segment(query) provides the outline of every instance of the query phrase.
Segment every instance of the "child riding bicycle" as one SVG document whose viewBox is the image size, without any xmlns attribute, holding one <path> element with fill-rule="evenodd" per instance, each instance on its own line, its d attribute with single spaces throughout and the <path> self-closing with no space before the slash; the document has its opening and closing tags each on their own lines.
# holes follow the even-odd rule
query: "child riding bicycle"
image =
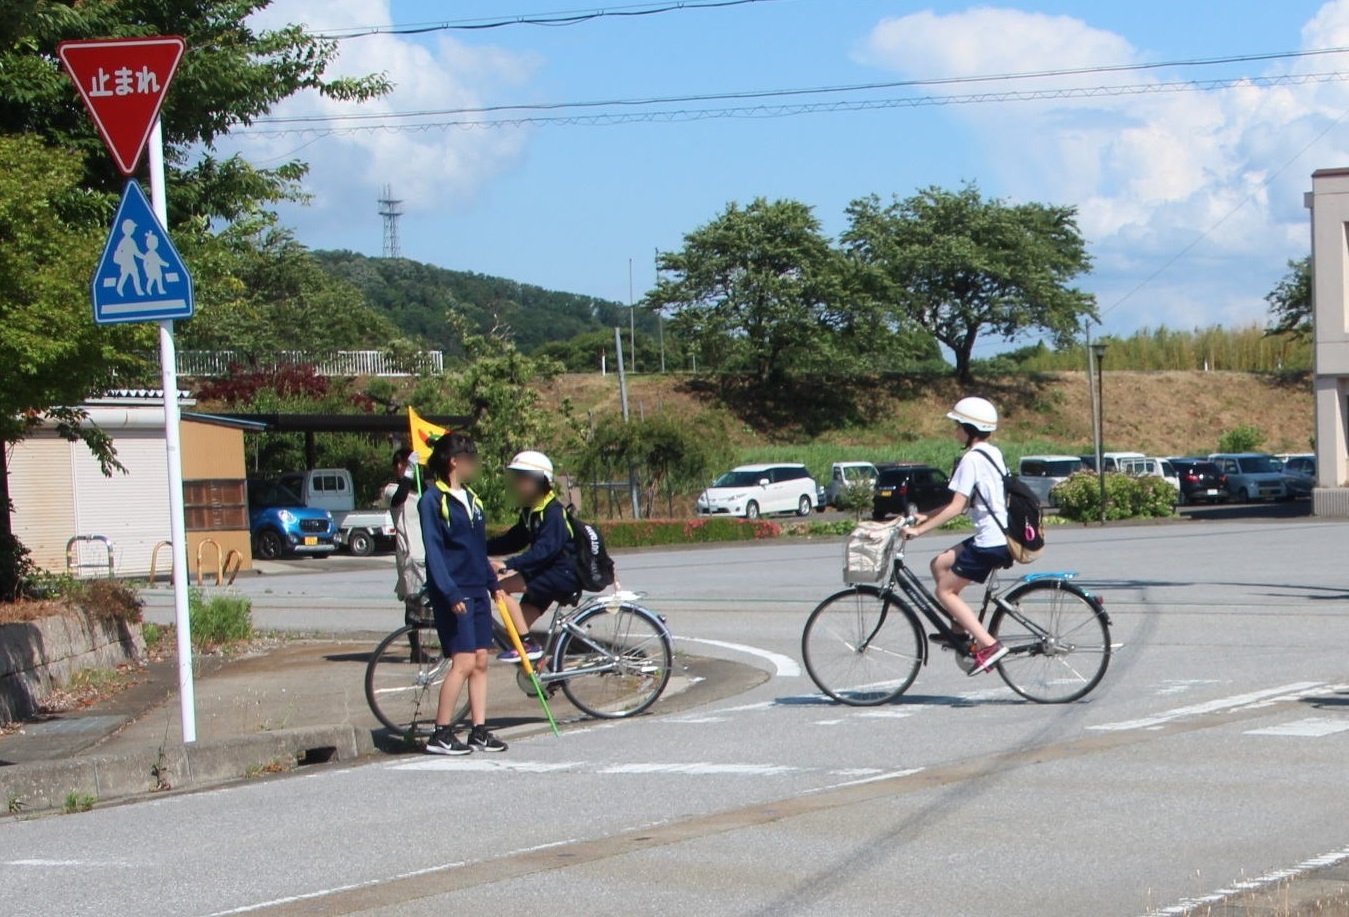
<svg viewBox="0 0 1349 917">
<path fill-rule="evenodd" d="M 1007 501 L 1003 480 L 1007 468 L 1002 453 L 988 441 L 998 427 L 999 415 L 994 405 L 984 398 L 968 397 L 960 400 L 946 416 L 956 423 L 955 435 L 965 450 L 948 486 L 953 495 L 949 505 L 929 516 L 917 515 L 913 524 L 902 529 L 904 537 L 913 539 L 935 530 L 960 515 L 968 513 L 975 526 L 975 535 L 936 556 L 930 566 L 936 585 L 935 594 L 945 610 L 975 643 L 967 675 L 991 672 L 1008 650 L 988 632 L 961 594 L 971 583 L 985 583 L 994 571 L 1011 566 L 1012 560 L 1006 541 Z"/>
<path fill-rule="evenodd" d="M 521 600 L 507 599 L 507 609 L 523 639 L 526 654 L 532 661 L 541 658 L 543 651 L 528 634 L 531 626 L 556 603 L 573 604 L 583 590 L 576 568 L 576 556 L 566 510 L 554 493 L 554 465 L 547 456 L 538 451 L 524 451 L 515 456 L 507 468 L 511 488 L 521 509 L 517 524 L 503 535 L 489 540 L 488 553 L 493 556 L 520 552 L 503 562 L 494 562 L 502 591 L 509 595 L 522 594 Z M 519 662 L 519 654 L 512 649 L 497 656 L 500 661 Z"/>
</svg>

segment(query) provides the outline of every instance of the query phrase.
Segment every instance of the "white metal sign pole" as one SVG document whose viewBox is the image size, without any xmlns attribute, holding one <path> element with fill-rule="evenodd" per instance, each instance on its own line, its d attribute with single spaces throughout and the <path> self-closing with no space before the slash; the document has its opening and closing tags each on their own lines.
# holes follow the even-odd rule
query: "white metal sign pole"
<svg viewBox="0 0 1349 917">
<path fill-rule="evenodd" d="M 182 740 L 185 744 L 196 741 L 195 700 L 189 609 L 189 573 L 187 553 L 176 356 L 173 320 L 159 321 L 159 331 L 165 419 L 165 436 L 168 467 L 170 520 L 173 563 L 173 584 L 176 628 Z M 162 124 L 156 118 L 148 144 L 148 155 L 152 207 L 165 231 L 168 227 Z"/>
</svg>

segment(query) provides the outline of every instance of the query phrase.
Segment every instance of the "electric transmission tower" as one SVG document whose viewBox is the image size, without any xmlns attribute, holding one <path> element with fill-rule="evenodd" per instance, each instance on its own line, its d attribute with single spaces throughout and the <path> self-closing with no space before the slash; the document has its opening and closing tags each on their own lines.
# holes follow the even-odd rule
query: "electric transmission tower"
<svg viewBox="0 0 1349 917">
<path fill-rule="evenodd" d="M 384 185 L 381 197 L 378 202 L 380 206 L 379 212 L 384 221 L 383 252 L 383 258 L 401 258 L 401 249 L 399 233 L 399 220 L 403 214 L 402 200 L 394 199 L 391 185 Z"/>
</svg>

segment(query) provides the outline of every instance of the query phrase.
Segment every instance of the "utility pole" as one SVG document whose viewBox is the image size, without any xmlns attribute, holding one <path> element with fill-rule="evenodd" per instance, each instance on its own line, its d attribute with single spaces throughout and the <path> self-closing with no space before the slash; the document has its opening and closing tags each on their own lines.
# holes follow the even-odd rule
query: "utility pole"
<svg viewBox="0 0 1349 917">
<path fill-rule="evenodd" d="M 656 311 L 658 322 L 658 327 L 660 358 L 660 372 L 663 376 L 666 372 L 666 355 L 663 328 L 663 311 L 658 307 Z M 656 247 L 654 257 L 656 284 L 658 288 L 660 280 L 659 249 Z"/>
<path fill-rule="evenodd" d="M 630 422 L 630 406 L 621 330 L 616 326 L 614 330 L 618 370 L 622 415 L 625 423 Z M 641 516 L 640 498 L 638 485 L 636 465 L 629 463 L 629 488 L 633 520 L 640 520 Z"/>
<path fill-rule="evenodd" d="M 628 270 L 629 290 L 630 343 L 631 351 L 630 359 L 634 373 L 636 370 L 636 354 L 637 350 L 635 339 L 635 306 L 633 272 L 633 259 L 629 258 Z"/>
<path fill-rule="evenodd" d="M 1103 391 L 1103 365 L 1107 347 L 1102 343 L 1097 343 L 1091 346 L 1096 372 L 1096 390 L 1097 426 L 1096 451 L 1100 492 L 1100 521 L 1103 526 L 1106 522 L 1106 487 L 1104 463 L 1104 414 Z"/>
</svg>

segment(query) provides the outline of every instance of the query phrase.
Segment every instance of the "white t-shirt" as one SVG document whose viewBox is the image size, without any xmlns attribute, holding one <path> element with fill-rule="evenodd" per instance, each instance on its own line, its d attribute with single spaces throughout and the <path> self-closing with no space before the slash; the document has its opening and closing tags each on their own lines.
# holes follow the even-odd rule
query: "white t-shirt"
<svg viewBox="0 0 1349 917">
<path fill-rule="evenodd" d="M 1001 450 L 987 443 L 980 443 L 971 448 L 960 461 L 949 483 L 949 489 L 968 498 L 970 502 L 967 512 L 975 526 L 975 546 L 992 548 L 1006 545 L 1006 537 L 999 523 L 1005 526 L 1007 522 L 1006 496 L 1002 478 L 1006 465 Z M 972 454 L 977 451 L 984 453 L 988 458 Z"/>
</svg>

